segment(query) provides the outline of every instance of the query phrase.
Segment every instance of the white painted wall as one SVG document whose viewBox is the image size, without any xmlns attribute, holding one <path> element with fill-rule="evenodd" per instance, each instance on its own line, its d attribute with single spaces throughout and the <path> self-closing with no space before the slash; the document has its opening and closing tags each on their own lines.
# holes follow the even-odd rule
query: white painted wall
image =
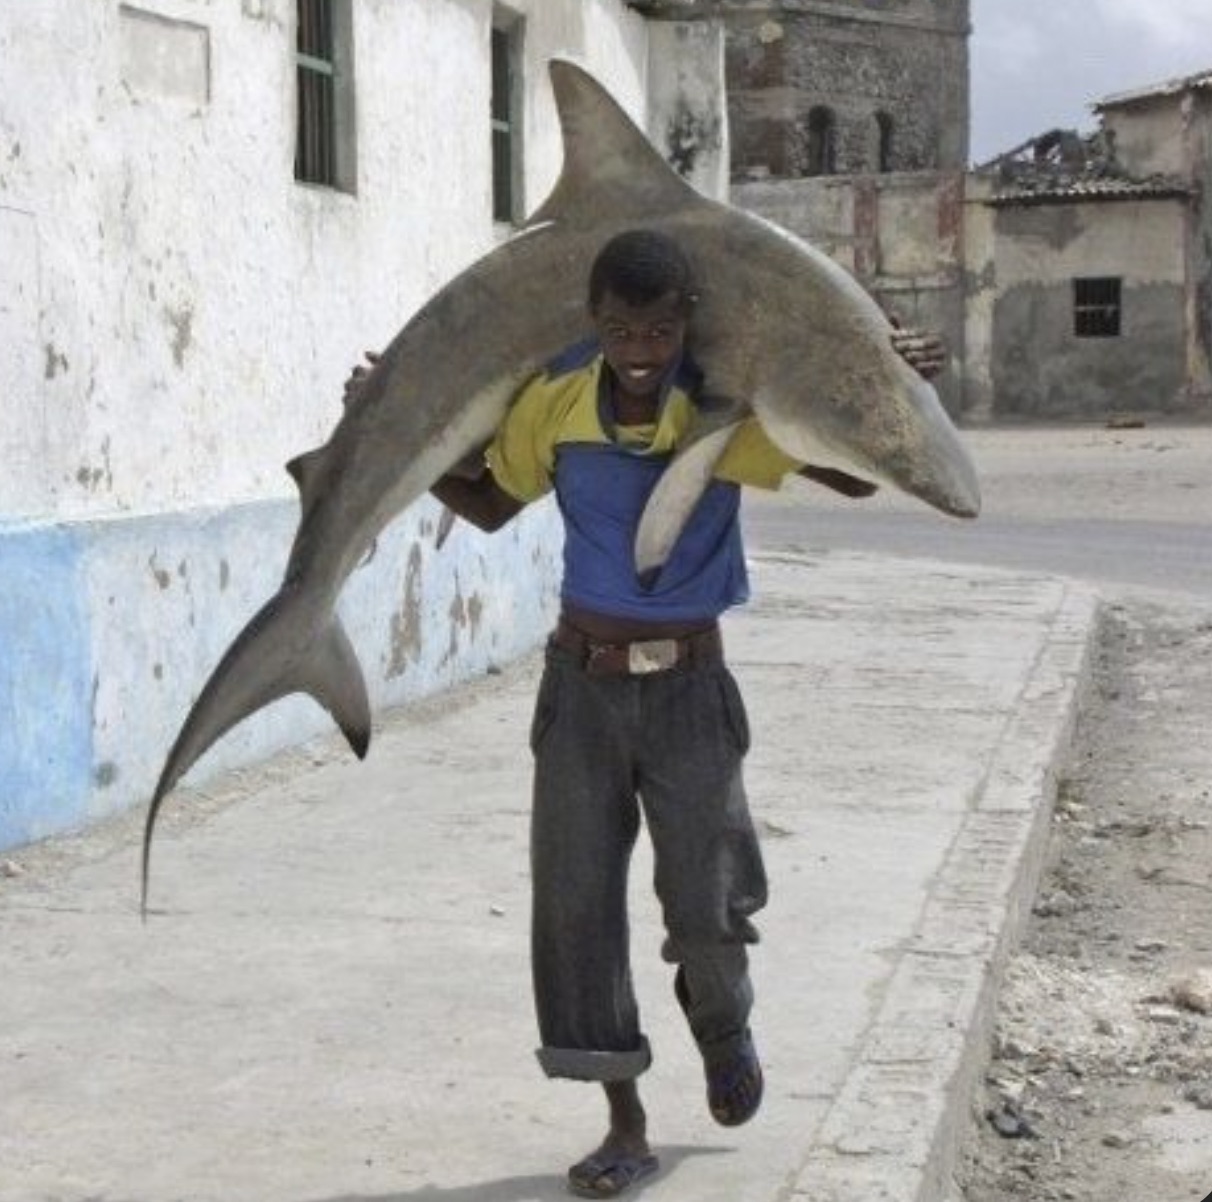
<svg viewBox="0 0 1212 1202">
<path fill-rule="evenodd" d="M 290 495 L 282 463 L 323 439 L 339 413 L 340 382 L 360 349 L 383 343 L 438 286 L 491 245 L 488 42 L 491 0 L 354 0 L 359 156 L 357 196 L 303 186 L 293 180 L 293 4 L 288 0 L 140 0 L 128 7 L 111 0 L 37 0 L 0 11 L 0 75 L 5 93 L 0 122 L 0 310 L 6 414 L 1 447 L 13 469 L 0 475 L 0 513 L 86 517 L 113 511 L 152 511 Z M 559 171 L 559 145 L 543 63 L 553 53 L 580 57 L 636 115 L 643 116 L 647 26 L 617 0 L 515 0 L 526 21 L 526 192 L 536 204 Z"/>
<path fill-rule="evenodd" d="M 383 346 L 436 289 L 505 235 L 492 221 L 489 117 L 491 0 L 352 0 L 357 119 L 356 193 L 297 185 L 293 177 L 295 104 L 294 0 L 31 0 L 0 6 L 0 662 L 0 848 L 58 831 L 147 798 L 172 736 L 225 645 L 276 588 L 295 524 L 294 491 L 282 464 L 325 440 L 341 412 L 342 382 L 363 349 Z M 460 525 L 440 553 L 434 545 L 435 502 L 423 498 L 382 537 L 374 561 L 353 576 L 341 604 L 376 706 L 393 705 L 483 671 L 536 645 L 553 618 L 560 546 L 554 508 L 544 503 L 492 538 Z M 558 174 L 562 152 L 545 62 L 557 54 L 581 60 L 642 123 L 647 113 L 648 25 L 617 0 L 512 0 L 525 25 L 524 175 L 528 208 L 539 204 Z M 194 780 L 332 727 L 312 701 L 292 698 L 249 719 L 198 766 Z"/>
</svg>

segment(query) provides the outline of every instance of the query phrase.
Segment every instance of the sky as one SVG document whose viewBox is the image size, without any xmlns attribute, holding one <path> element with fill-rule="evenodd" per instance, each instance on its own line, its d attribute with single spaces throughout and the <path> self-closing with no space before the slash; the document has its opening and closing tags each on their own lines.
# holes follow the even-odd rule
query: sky
<svg viewBox="0 0 1212 1202">
<path fill-rule="evenodd" d="M 972 112 L 971 162 L 979 164 L 1017 146 L 1032 136 L 1060 127 L 1090 132 L 1097 124 L 1088 104 L 1113 94 L 1212 69 L 1212 0 L 972 0 L 973 33 L 970 45 Z"/>
</svg>

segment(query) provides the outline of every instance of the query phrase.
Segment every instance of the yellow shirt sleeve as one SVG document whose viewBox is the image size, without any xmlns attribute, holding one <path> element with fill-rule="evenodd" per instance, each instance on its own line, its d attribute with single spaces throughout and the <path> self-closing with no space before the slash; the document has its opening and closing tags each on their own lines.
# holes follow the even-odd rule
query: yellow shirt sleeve
<svg viewBox="0 0 1212 1202">
<path fill-rule="evenodd" d="M 715 477 L 734 483 L 768 489 L 778 489 L 786 475 L 797 471 L 804 464 L 783 452 L 772 443 L 756 418 L 749 418 L 742 423 L 729 442 L 716 466 Z"/>
<path fill-rule="evenodd" d="M 536 500 L 550 491 L 553 485 L 554 457 L 554 441 L 551 428 L 551 399 L 546 375 L 538 375 L 523 387 L 502 421 L 486 453 L 487 461 L 497 486 L 517 500 L 526 503 Z"/>
</svg>

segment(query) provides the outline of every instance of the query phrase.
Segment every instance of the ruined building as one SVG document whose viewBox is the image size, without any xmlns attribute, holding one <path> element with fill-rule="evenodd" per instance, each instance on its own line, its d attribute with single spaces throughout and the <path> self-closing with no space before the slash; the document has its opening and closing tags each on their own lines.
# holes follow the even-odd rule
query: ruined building
<svg viewBox="0 0 1212 1202">
<path fill-rule="evenodd" d="M 1208 366 L 1212 341 L 1212 218 L 1201 200 L 1212 182 L 1212 71 L 1109 97 L 1093 105 L 1101 124 L 1093 136 L 1055 129 L 999 156 L 969 177 L 966 222 L 968 297 L 966 400 L 975 417 L 1098 418 L 1154 412 L 1207 416 L 1212 400 Z"/>
<path fill-rule="evenodd" d="M 953 366 L 938 383 L 943 403 L 957 416 L 965 408 L 962 381 L 964 318 L 962 215 L 969 126 L 968 65 L 969 6 L 967 0 L 719 0 L 706 6 L 726 24 L 726 70 L 734 202 L 782 224 L 817 245 L 857 277 L 890 312 L 906 322 L 941 330 L 953 351 Z"/>
</svg>

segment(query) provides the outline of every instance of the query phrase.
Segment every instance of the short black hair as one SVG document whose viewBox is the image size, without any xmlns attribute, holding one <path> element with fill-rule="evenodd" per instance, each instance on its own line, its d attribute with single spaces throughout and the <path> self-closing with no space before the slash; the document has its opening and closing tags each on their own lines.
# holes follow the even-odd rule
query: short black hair
<svg viewBox="0 0 1212 1202">
<path fill-rule="evenodd" d="M 689 261 L 676 241 L 668 235 L 652 229 L 632 229 L 616 235 L 607 242 L 594 260 L 589 276 L 589 306 L 591 311 L 597 310 L 607 290 L 629 305 L 647 305 L 672 292 L 677 294 L 682 304 L 689 310 L 696 300 Z"/>
</svg>

